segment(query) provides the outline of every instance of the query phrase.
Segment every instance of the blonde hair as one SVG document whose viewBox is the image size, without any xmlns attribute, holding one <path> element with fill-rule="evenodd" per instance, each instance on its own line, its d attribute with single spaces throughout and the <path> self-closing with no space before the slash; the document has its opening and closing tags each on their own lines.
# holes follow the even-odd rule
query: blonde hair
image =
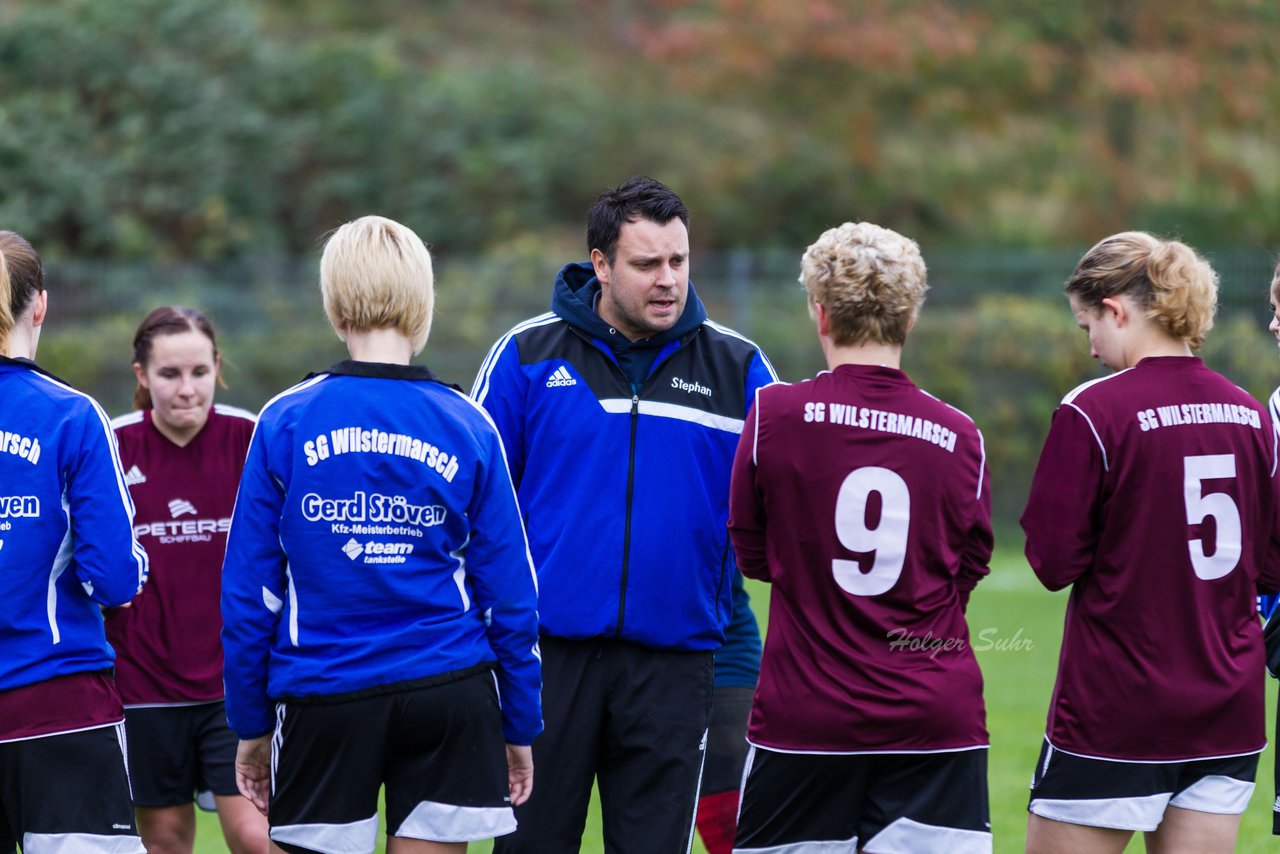
<svg viewBox="0 0 1280 854">
<path fill-rule="evenodd" d="M 377 329 L 395 329 L 411 340 L 414 354 L 420 352 L 428 337 L 434 308 L 434 280 L 430 253 L 419 237 L 410 229 L 392 220 L 377 216 L 366 216 L 344 224 L 326 242 L 320 265 L 320 286 L 326 315 L 339 337 L 345 340 L 343 330 L 366 331 Z"/>
<path fill-rule="evenodd" d="M 1105 238 L 1088 251 L 1067 281 L 1064 291 L 1096 311 L 1105 299 L 1125 295 L 1136 301 L 1148 318 L 1154 321 L 1170 336 L 1198 349 L 1213 326 L 1219 278 L 1210 265 L 1189 246 L 1176 240 L 1163 240 L 1145 232 L 1129 231 Z"/>
<path fill-rule="evenodd" d="M 29 242 L 15 232 L 9 231 L 0 231 L 0 355 L 7 351 L 9 339 L 18 320 L 36 295 L 44 290 L 43 269 L 41 259 Z"/>
<path fill-rule="evenodd" d="M 922 305 L 928 288 L 925 263 L 915 242 L 895 232 L 870 223 L 847 223 L 822 234 L 806 251 L 802 259 L 800 280 L 807 292 L 811 315 L 815 304 L 823 304 L 830 322 L 830 337 L 837 346 L 866 343 L 902 344 L 913 319 Z"/>
</svg>

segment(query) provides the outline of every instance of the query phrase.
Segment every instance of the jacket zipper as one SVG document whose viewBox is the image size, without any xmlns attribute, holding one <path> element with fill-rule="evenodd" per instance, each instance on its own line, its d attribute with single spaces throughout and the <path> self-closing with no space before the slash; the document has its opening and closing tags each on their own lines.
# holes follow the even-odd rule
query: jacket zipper
<svg viewBox="0 0 1280 854">
<path fill-rule="evenodd" d="M 621 638 L 623 632 L 626 598 L 626 591 L 629 568 L 632 512 L 635 476 L 635 459 L 640 393 L 634 390 L 632 395 L 630 440 L 624 521 L 625 523 L 624 534 L 619 609 L 615 637 Z M 691 336 L 680 344 L 678 348 L 667 355 L 661 362 L 653 364 L 648 375 L 642 384 L 641 391 L 658 372 L 661 367 L 692 340 Z M 615 359 L 611 360 L 616 370 L 626 383 L 630 382 Z"/>
<path fill-rule="evenodd" d="M 623 630 L 629 565 L 632 511 L 635 473 L 635 458 L 639 399 L 638 394 L 633 393 L 632 400 L 628 473 L 625 506 L 625 521 L 619 608 L 615 637 L 621 637 Z"/>
</svg>

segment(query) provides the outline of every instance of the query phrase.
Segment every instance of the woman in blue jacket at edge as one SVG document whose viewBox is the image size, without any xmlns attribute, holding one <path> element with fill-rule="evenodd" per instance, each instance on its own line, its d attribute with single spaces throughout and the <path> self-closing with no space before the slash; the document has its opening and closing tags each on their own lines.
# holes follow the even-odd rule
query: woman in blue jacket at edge
<svg viewBox="0 0 1280 854">
<path fill-rule="evenodd" d="M 41 259 L 27 240 L 12 231 L 0 231 L 0 603 L 0 843 L 0 851 L 12 852 L 18 843 L 26 853 L 65 851 L 134 854 L 145 851 L 134 823 L 124 752 L 123 706 L 112 676 L 114 654 L 105 637 L 101 608 L 128 604 L 146 580 L 149 560 L 132 533 L 134 508 L 124 482 L 114 435 L 99 404 L 36 366 L 33 361 L 48 306 Z"/>
<path fill-rule="evenodd" d="M 513 832 L 513 806 L 526 801 L 532 788 L 531 741 L 542 730 L 535 576 L 499 436 L 486 414 L 465 395 L 409 361 L 426 343 L 434 301 L 431 255 L 416 234 L 398 223 L 370 215 L 346 224 L 329 238 L 320 264 L 320 281 L 326 315 L 352 356 L 271 399 L 262 411 L 251 442 L 229 534 L 222 598 L 227 716 L 240 738 L 236 775 L 242 793 L 268 814 L 274 851 L 374 851 L 379 787 L 385 783 L 388 853 L 463 852 L 467 842 Z"/>
</svg>

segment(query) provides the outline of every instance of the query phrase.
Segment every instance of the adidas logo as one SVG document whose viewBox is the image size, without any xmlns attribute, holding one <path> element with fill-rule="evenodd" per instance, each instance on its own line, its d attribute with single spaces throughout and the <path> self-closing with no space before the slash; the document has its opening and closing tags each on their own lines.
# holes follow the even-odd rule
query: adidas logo
<svg viewBox="0 0 1280 854">
<path fill-rule="evenodd" d="M 175 519 L 184 514 L 197 515 L 197 510 L 191 502 L 181 499 L 173 499 L 168 504 L 168 508 L 171 514 L 171 517 Z"/>
<path fill-rule="evenodd" d="M 573 386 L 577 384 L 577 380 L 570 375 L 565 366 L 561 365 L 551 376 L 546 383 L 546 387 L 550 388 L 555 387 Z"/>
<path fill-rule="evenodd" d="M 342 551 L 353 561 L 364 552 L 364 547 L 352 537 L 342 548 Z"/>
<path fill-rule="evenodd" d="M 124 478 L 126 486 L 133 486 L 145 483 L 147 479 L 135 463 L 125 474 Z"/>
</svg>

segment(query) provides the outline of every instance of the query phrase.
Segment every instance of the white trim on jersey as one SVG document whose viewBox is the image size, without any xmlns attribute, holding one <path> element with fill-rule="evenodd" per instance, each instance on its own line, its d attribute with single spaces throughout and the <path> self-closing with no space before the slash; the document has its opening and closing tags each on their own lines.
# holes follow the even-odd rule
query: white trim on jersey
<svg viewBox="0 0 1280 854">
<path fill-rule="evenodd" d="M 111 835 L 80 833 L 36 833 L 28 832 L 23 835 L 22 849 L 25 854 L 147 854 L 139 835 Z"/>
<path fill-rule="evenodd" d="M 1265 749 L 1265 745 L 1255 750 L 1229 754 L 1206 756 L 1186 757 L 1178 759 L 1158 760 L 1146 760 L 1124 759 L 1086 754 L 1066 750 L 1053 744 L 1046 733 L 1045 740 L 1051 750 L 1079 758 L 1097 761 L 1123 763 L 1123 764 L 1162 765 L 1191 762 L 1211 761 L 1238 758 L 1260 754 Z"/>
<path fill-rule="evenodd" d="M 982 494 L 986 464 L 985 438 L 980 428 L 977 427 L 976 421 L 966 412 L 934 395 L 926 390 L 917 387 L 920 392 L 957 413 L 973 424 L 978 437 L 980 453 L 980 461 L 977 484 L 976 498 L 980 498 Z"/>
<path fill-rule="evenodd" d="M 1095 426 L 1090 418 L 1081 408 L 1070 402 L 1064 402 L 1062 405 L 1078 412 L 1085 421 L 1093 434 L 1102 455 L 1103 466 L 1105 471 L 1109 471 L 1109 461 L 1106 449 Z"/>
<path fill-rule="evenodd" d="M 710 428 L 740 435 L 745 425 L 745 419 L 735 419 L 676 404 L 640 400 L 638 404 L 638 414 L 666 418 L 696 423 Z M 601 408 L 612 414 L 630 414 L 633 404 L 631 398 L 600 399 Z"/>
<path fill-rule="evenodd" d="M 1060 402 L 1062 404 L 1067 404 L 1072 403 L 1079 394 L 1095 385 L 1114 379 L 1134 369 L 1132 368 L 1126 368 L 1108 375 L 1088 381 L 1079 385 L 1066 394 Z"/>
<path fill-rule="evenodd" d="M 32 741 L 38 739 L 84 732 L 110 727 L 123 726 L 124 720 L 120 720 L 107 723 L 87 725 L 87 726 L 30 736 L 25 736 L 16 738 L 0 739 L 0 744 L 7 744 L 28 741 Z"/>
<path fill-rule="evenodd" d="M 924 851 L 945 851 L 949 854 L 991 854 L 993 849 L 992 834 L 988 832 L 924 824 L 903 816 L 895 820 L 865 843 L 860 850 L 870 853 L 875 852 Z"/>
<path fill-rule="evenodd" d="M 135 410 L 116 417 L 110 421 L 112 429 L 118 429 L 127 426 L 139 423 L 143 420 L 144 414 L 142 410 Z"/>
<path fill-rule="evenodd" d="M 548 325 L 563 320 L 551 311 L 529 319 L 513 327 L 495 343 L 483 361 L 472 388 L 470 397 L 482 404 L 488 394 L 490 377 L 499 357 L 512 338 L 519 333 L 532 328 Z"/>
<path fill-rule="evenodd" d="M 798 755 L 842 756 L 879 755 L 925 755 L 966 752 L 976 750 L 989 750 L 989 743 L 962 747 L 921 750 L 903 750 L 897 749 L 875 750 L 810 750 L 785 748 L 753 742 L 748 737 L 747 741 L 752 751 L 756 748 L 776 753 Z"/>
<path fill-rule="evenodd" d="M 224 702 L 222 698 L 197 701 L 167 702 L 153 703 L 124 704 L 125 710 L 136 709 L 175 708 L 181 708 L 220 704 Z"/>
<path fill-rule="evenodd" d="M 1277 460 L 1280 455 L 1280 387 L 1272 393 L 1268 401 L 1268 408 L 1273 428 L 1273 461 L 1272 476 L 1275 477 Z"/>
<path fill-rule="evenodd" d="M 245 419 L 256 423 L 257 415 L 247 410 L 234 406 L 222 404 L 214 404 L 213 409 L 220 415 Z"/>
<path fill-rule="evenodd" d="M 378 817 L 376 813 L 366 819 L 340 824 L 320 824 L 279 825 L 271 828 L 269 834 L 273 841 L 297 846 L 310 850 L 344 852 L 371 852 L 376 848 L 378 829 Z"/>
<path fill-rule="evenodd" d="M 414 808 L 399 827 L 392 832 L 394 836 L 433 841 L 444 840 L 457 842 L 482 840 L 513 833 L 517 827 L 512 807 L 485 807 L 463 806 L 422 800 Z"/>
</svg>

